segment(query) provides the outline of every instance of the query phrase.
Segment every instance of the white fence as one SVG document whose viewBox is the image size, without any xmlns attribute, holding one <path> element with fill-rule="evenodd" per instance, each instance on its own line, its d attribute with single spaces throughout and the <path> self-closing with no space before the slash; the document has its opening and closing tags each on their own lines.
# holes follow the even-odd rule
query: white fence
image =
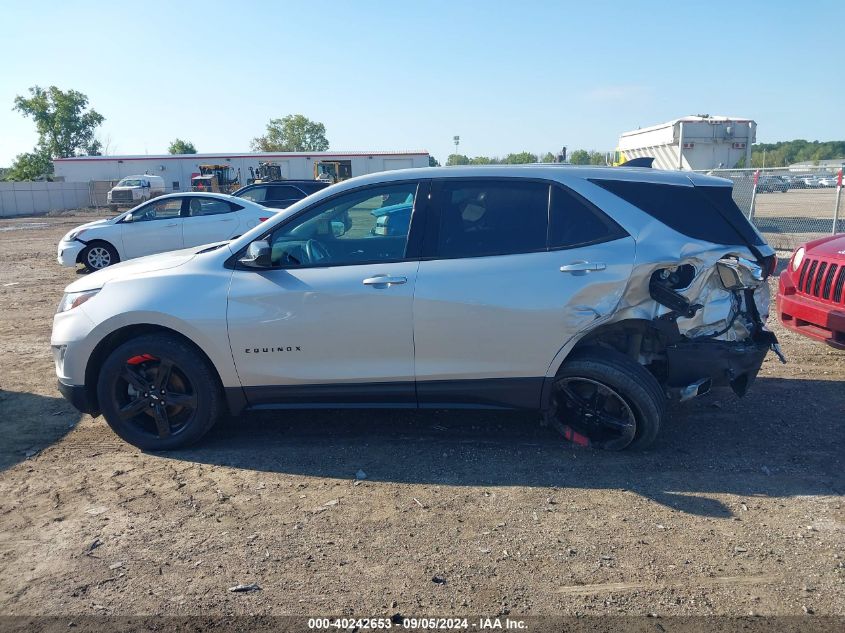
<svg viewBox="0 0 845 633">
<path fill-rule="evenodd" d="M 91 202 L 89 183 L 85 182 L 28 182 L 0 182 L 0 217 L 46 214 L 51 211 L 82 208 L 90 206 Z"/>
</svg>

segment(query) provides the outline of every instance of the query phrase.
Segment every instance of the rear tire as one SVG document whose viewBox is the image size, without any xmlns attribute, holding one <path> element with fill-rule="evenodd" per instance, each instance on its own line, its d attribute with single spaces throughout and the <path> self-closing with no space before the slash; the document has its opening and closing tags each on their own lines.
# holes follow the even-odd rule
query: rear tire
<svg viewBox="0 0 845 633">
<path fill-rule="evenodd" d="M 573 352 L 563 365 L 554 380 L 553 403 L 553 418 L 555 426 L 570 440 L 578 444 L 607 450 L 644 449 L 655 440 L 665 415 L 666 397 L 657 380 L 643 366 L 617 351 L 598 347 L 590 347 Z"/>
<path fill-rule="evenodd" d="M 82 252 L 80 256 L 81 261 L 89 272 L 94 272 L 120 262 L 120 258 L 116 249 L 109 243 L 102 241 L 90 242 Z"/>
<path fill-rule="evenodd" d="M 129 443 L 143 450 L 157 451 L 183 448 L 200 440 L 213 426 L 222 415 L 225 409 L 223 397 L 216 371 L 197 349 L 180 337 L 163 333 L 140 336 L 121 345 L 111 352 L 101 367 L 97 387 L 98 399 L 103 416 L 116 434 Z"/>
</svg>

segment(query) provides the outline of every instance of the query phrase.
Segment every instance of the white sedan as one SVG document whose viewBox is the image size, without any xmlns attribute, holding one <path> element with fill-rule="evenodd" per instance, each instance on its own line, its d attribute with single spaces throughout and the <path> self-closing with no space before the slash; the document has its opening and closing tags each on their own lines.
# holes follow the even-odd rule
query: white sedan
<svg viewBox="0 0 845 633">
<path fill-rule="evenodd" d="M 176 193 L 157 197 L 113 218 L 83 224 L 66 234 L 58 245 L 58 261 L 61 265 L 73 267 L 80 263 L 91 271 L 101 269 L 121 261 L 147 255 L 226 240 L 239 236 L 275 214 L 277 210 L 266 208 L 248 200 L 223 194 L 207 193 Z"/>
</svg>

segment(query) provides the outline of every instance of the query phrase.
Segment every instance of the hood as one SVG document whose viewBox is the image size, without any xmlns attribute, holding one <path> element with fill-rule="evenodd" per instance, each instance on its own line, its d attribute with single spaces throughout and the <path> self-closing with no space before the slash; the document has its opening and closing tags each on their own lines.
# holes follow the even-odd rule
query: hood
<svg viewBox="0 0 845 633">
<path fill-rule="evenodd" d="M 65 287 L 65 293 L 78 292 L 102 288 L 109 281 L 176 268 L 190 261 L 197 253 L 197 247 L 190 248 L 143 257 L 122 262 L 86 276 Z"/>
<path fill-rule="evenodd" d="M 140 185 L 130 185 L 132 186 L 126 185 L 128 186 L 116 186 L 111 189 L 111 191 L 118 191 L 131 190 L 145 188 Z"/>
<path fill-rule="evenodd" d="M 827 237 L 809 242 L 806 246 L 806 255 L 812 257 L 822 257 L 828 259 L 841 260 L 845 260 L 845 234 L 839 234 L 839 235 Z"/>
<path fill-rule="evenodd" d="M 62 237 L 62 241 L 68 241 L 71 234 L 75 234 L 79 237 L 78 235 L 81 231 L 93 229 L 107 225 L 113 224 L 122 216 L 118 216 L 113 218 L 103 219 L 93 221 L 80 225 L 69 231 Z M 80 239 L 84 239 L 84 234 Z"/>
<path fill-rule="evenodd" d="M 72 232 L 93 228 L 104 225 L 113 224 L 116 218 L 107 218 L 93 221 L 83 224 L 75 228 Z"/>
</svg>

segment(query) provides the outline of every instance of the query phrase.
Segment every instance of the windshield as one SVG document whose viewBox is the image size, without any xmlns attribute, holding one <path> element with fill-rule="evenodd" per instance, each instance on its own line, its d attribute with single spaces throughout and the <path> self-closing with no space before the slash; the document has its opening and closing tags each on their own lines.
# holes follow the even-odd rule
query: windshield
<svg viewBox="0 0 845 633">
<path fill-rule="evenodd" d="M 123 179 L 115 186 L 124 187 L 138 187 L 143 186 L 143 181 L 139 179 L 126 178 L 128 179 Z"/>
</svg>

